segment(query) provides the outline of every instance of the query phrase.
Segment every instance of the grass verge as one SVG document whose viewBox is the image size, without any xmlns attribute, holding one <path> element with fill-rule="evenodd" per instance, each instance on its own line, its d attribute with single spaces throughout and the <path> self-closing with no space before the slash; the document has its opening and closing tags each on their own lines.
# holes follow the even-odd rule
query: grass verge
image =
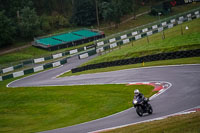
<svg viewBox="0 0 200 133">
<path fill-rule="evenodd" d="M 165 60 L 160 61 L 146 62 L 144 63 L 144 67 L 142 63 L 138 64 L 127 65 L 111 67 L 96 69 L 89 70 L 75 73 L 69 72 L 65 73 L 59 77 L 71 76 L 76 75 L 87 74 L 94 73 L 105 72 L 121 70 L 126 69 L 136 68 L 145 67 L 155 66 L 172 65 L 189 64 L 200 64 L 200 57 L 194 57 L 190 58 L 183 58 L 179 59 Z"/>
<path fill-rule="evenodd" d="M 145 96 L 149 97 L 156 92 L 152 92 L 153 88 L 152 86 L 141 85 L 137 86 L 115 85 L 112 84 L 108 85 L 96 85 L 74 86 L 47 87 L 28 87 L 10 88 L 6 88 L 7 84 L 13 80 L 7 80 L 0 82 L 0 132 L 7 132 L 12 133 L 25 132 L 23 133 L 32 132 L 36 132 L 53 129 L 57 128 L 64 127 L 100 118 L 119 112 L 128 108 L 132 107 L 133 90 L 136 88 L 140 88 L 140 91 L 144 93 Z"/>
<path fill-rule="evenodd" d="M 143 133 L 199 133 L 200 129 L 200 112 L 195 112 L 197 113 L 193 113 L 184 115 L 170 117 L 166 119 L 162 120 L 152 121 L 154 122 L 148 122 L 140 124 L 138 124 L 114 130 L 106 131 L 105 133 Z"/>
</svg>

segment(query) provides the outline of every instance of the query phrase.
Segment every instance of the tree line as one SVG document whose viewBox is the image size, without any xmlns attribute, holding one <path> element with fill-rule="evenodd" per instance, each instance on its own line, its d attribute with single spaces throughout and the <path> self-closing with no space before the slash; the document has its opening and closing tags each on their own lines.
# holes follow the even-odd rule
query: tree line
<svg viewBox="0 0 200 133">
<path fill-rule="evenodd" d="M 109 23 L 114 23 L 117 25 L 121 22 L 121 18 L 125 15 L 129 14 L 133 14 L 139 9 L 142 4 L 152 2 L 156 2 L 160 0 L 0 0 L 0 47 L 6 46 L 10 44 L 18 38 L 23 39 L 30 39 L 34 37 L 46 34 L 51 31 L 59 28 L 75 26 L 89 26 L 96 25 L 98 21 L 103 21 Z"/>
</svg>

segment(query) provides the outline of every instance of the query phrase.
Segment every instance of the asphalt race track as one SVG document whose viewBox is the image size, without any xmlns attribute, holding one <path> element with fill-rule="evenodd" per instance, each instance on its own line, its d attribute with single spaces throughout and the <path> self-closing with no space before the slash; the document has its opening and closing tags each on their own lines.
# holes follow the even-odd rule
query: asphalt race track
<svg viewBox="0 0 200 133">
<path fill-rule="evenodd" d="M 200 64 L 196 65 L 167 66 L 161 67 L 154 67 L 134 69 L 129 69 L 117 71 L 103 73 L 91 74 L 76 76 L 61 78 L 55 78 L 56 76 L 77 66 L 89 59 L 78 60 L 77 55 L 69 60 L 68 59 L 68 63 L 61 67 L 50 70 L 33 75 L 13 82 L 8 85 L 8 87 L 33 86 L 40 86 L 63 85 L 102 84 L 126 83 L 133 82 L 158 81 L 165 81 L 170 83 L 173 85 L 169 89 L 151 101 L 154 111 L 153 115 L 147 115 L 143 117 L 140 117 L 136 114 L 135 109 L 132 108 L 120 113 L 97 120 L 81 124 L 63 128 L 47 131 L 44 133 L 81 133 L 90 132 L 102 129 L 123 125 L 138 122 L 160 117 L 168 115 L 189 109 L 200 105 Z"/>
</svg>

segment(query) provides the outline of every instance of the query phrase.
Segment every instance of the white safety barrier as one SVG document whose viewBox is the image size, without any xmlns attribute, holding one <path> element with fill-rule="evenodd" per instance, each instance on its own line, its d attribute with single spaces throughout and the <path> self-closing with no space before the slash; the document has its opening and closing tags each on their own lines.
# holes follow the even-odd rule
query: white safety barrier
<svg viewBox="0 0 200 133">
<path fill-rule="evenodd" d="M 105 51 L 104 50 L 104 48 L 102 47 L 100 48 L 99 48 L 95 51 L 98 53 Z"/>
<path fill-rule="evenodd" d="M 126 33 L 125 35 L 121 36 L 121 40 L 122 39 L 128 38 L 127 37 Z"/>
<path fill-rule="evenodd" d="M 43 58 L 36 58 L 38 59 L 34 59 L 34 63 L 38 63 L 43 62 L 46 60 Z"/>
<path fill-rule="evenodd" d="M 129 39 L 125 39 L 124 41 L 123 39 L 123 44 L 129 43 L 131 41 Z"/>
<path fill-rule="evenodd" d="M 172 28 L 173 26 L 173 24 L 169 24 L 168 27 L 168 28 Z"/>
<path fill-rule="evenodd" d="M 136 36 L 135 35 L 135 40 L 137 40 L 141 38 L 141 34 Z"/>
<path fill-rule="evenodd" d="M 176 23 L 174 22 L 177 20 L 173 19 L 169 21 L 172 23 Z"/>
<path fill-rule="evenodd" d="M 163 26 L 167 25 L 167 22 L 163 22 L 162 25 Z"/>
<path fill-rule="evenodd" d="M 111 42 L 115 42 L 117 40 L 114 38 L 110 39 L 109 40 L 110 44 Z"/>
<path fill-rule="evenodd" d="M 89 57 L 88 53 L 84 53 L 86 54 L 83 54 L 79 56 L 81 60 L 82 59 Z"/>
<path fill-rule="evenodd" d="M 104 45 L 104 42 L 102 41 L 100 42 L 98 42 L 97 45 L 98 46 Z"/>
<path fill-rule="evenodd" d="M 153 27 L 152 25 L 152 29 L 157 29 L 158 27 L 158 25 L 154 25 Z"/>
<path fill-rule="evenodd" d="M 178 21 L 178 24 L 182 24 L 184 22 L 182 21 Z"/>
<path fill-rule="evenodd" d="M 44 70 L 44 67 L 43 66 L 39 66 L 34 68 L 33 67 L 34 72 L 36 72 Z"/>
<path fill-rule="evenodd" d="M 188 18 L 188 21 L 191 21 L 192 19 L 193 18 Z"/>
<path fill-rule="evenodd" d="M 56 67 L 61 65 L 60 61 L 53 63 L 53 67 Z"/>
<path fill-rule="evenodd" d="M 147 33 L 148 37 L 149 36 L 153 34 L 153 33 L 154 32 L 150 31 L 148 32 Z"/>
<path fill-rule="evenodd" d="M 197 11 L 196 10 L 195 15 L 199 14 L 199 11 Z"/>
<path fill-rule="evenodd" d="M 141 31 L 143 32 L 147 32 L 148 30 L 148 28 L 146 28 Z"/>
<path fill-rule="evenodd" d="M 1 72 L 5 73 L 9 72 L 14 71 L 14 67 L 9 67 L 1 70 L 3 71 Z"/>
<path fill-rule="evenodd" d="M 13 73 L 13 76 L 14 78 L 19 77 L 24 75 L 24 71 L 21 71 Z"/>
<path fill-rule="evenodd" d="M 73 50 L 72 51 L 71 49 L 70 54 L 74 54 L 78 52 L 78 50 L 76 49 Z"/>
<path fill-rule="evenodd" d="M 178 18 L 180 19 L 179 20 L 181 21 L 185 18 L 182 16 Z"/>
<path fill-rule="evenodd" d="M 163 31 L 163 27 L 159 27 L 161 28 L 158 28 L 158 32 L 159 32 Z"/>
<path fill-rule="evenodd" d="M 132 32 L 132 36 L 134 36 L 138 34 L 138 32 L 136 31 L 134 32 Z"/>
<path fill-rule="evenodd" d="M 191 17 L 191 14 L 187 14 L 187 17 Z"/>
<path fill-rule="evenodd" d="M 57 54 L 53 55 L 53 59 L 59 58 L 62 57 L 62 53 Z"/>
<path fill-rule="evenodd" d="M 110 44 L 110 48 L 112 48 L 117 47 L 117 43 L 112 43 L 114 44 Z"/>
</svg>

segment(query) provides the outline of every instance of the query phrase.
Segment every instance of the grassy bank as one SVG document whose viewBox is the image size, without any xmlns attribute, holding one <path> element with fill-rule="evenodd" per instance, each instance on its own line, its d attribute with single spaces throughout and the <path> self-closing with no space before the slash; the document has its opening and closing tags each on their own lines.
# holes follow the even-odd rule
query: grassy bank
<svg viewBox="0 0 200 133">
<path fill-rule="evenodd" d="M 97 85 L 75 86 L 51 87 L 31 87 L 9 88 L 4 87 L 12 80 L 5 81 L 1 82 L 0 83 L 0 132 L 18 133 L 19 132 L 25 133 L 30 132 L 35 132 L 53 129 L 72 125 L 100 118 L 119 112 L 133 106 L 132 105 L 133 91 L 136 88 L 140 88 L 141 91 L 148 97 L 156 92 L 152 92 L 153 86 L 146 86 L 142 85 L 138 86 L 114 85 Z"/>
<path fill-rule="evenodd" d="M 142 133 L 199 133 L 200 129 L 200 112 L 198 112 L 194 113 L 185 115 L 169 117 L 169 118 L 163 120 L 159 120 L 151 122 L 148 122 L 131 126 L 126 127 L 118 129 L 105 132 L 104 133 Z"/>
<path fill-rule="evenodd" d="M 69 76 L 85 74 L 96 73 L 104 72 L 115 71 L 119 70 L 135 68 L 146 67 L 157 66 L 172 65 L 189 64 L 200 64 L 200 57 L 194 57 L 190 58 L 184 58 L 180 59 L 166 60 L 160 61 L 146 62 L 144 63 L 144 67 L 142 63 L 137 64 L 127 65 L 111 67 L 96 69 L 89 70 L 75 73 L 69 72 L 65 73 L 59 77 L 64 77 Z"/>
<path fill-rule="evenodd" d="M 98 57 L 91 60 L 83 65 L 93 64 L 102 62 L 111 61 L 122 59 L 126 59 L 128 58 L 144 56 L 146 55 L 160 53 L 174 51 L 183 50 L 196 49 L 200 48 L 200 26 L 199 28 L 200 19 L 198 19 L 182 24 L 183 30 L 183 35 L 181 35 L 181 25 L 175 27 L 171 29 L 164 31 L 165 35 L 165 39 L 163 41 L 162 38 L 162 33 L 158 33 L 148 37 L 149 39 L 149 43 L 147 42 L 147 38 L 145 38 L 135 41 L 123 46 L 119 49 L 104 55 Z M 187 31 L 185 28 L 187 25 L 189 28 Z"/>
</svg>

